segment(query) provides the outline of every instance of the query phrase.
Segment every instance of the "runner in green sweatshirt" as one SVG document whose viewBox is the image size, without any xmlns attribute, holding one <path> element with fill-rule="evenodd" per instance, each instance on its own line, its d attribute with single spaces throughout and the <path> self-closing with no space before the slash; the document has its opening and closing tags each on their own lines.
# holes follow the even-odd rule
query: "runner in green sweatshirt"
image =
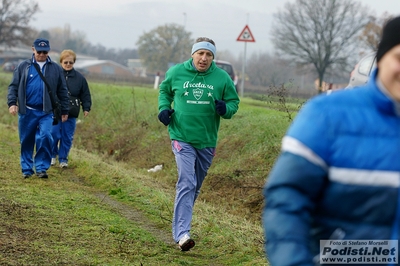
<svg viewBox="0 0 400 266">
<path fill-rule="evenodd" d="M 192 58 L 180 64 L 175 65 L 167 71 L 165 79 L 160 85 L 158 103 L 159 112 L 158 119 L 167 126 L 172 143 L 172 149 L 175 155 L 178 171 L 178 180 L 176 186 L 176 193 L 173 223 L 173 238 L 179 245 L 182 251 L 187 251 L 196 244 L 190 236 L 191 223 L 194 203 L 199 194 L 203 182 L 214 157 L 220 123 L 220 118 L 229 119 L 237 112 L 240 100 L 233 82 L 229 75 L 223 70 L 217 67 L 213 61 L 216 51 L 214 40 L 202 37 L 197 39 L 192 48 Z"/>
</svg>

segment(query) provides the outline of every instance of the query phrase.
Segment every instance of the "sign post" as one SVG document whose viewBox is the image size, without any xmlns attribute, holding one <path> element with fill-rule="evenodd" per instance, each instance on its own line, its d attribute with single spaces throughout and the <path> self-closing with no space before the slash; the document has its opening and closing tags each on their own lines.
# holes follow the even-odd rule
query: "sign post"
<svg viewBox="0 0 400 266">
<path fill-rule="evenodd" d="M 244 91 L 244 84 L 245 74 L 246 58 L 247 42 L 255 42 L 255 40 L 252 34 L 248 25 L 246 25 L 240 34 L 237 39 L 237 41 L 245 42 L 244 55 L 242 69 L 241 85 L 240 90 L 240 96 L 243 97 Z"/>
</svg>

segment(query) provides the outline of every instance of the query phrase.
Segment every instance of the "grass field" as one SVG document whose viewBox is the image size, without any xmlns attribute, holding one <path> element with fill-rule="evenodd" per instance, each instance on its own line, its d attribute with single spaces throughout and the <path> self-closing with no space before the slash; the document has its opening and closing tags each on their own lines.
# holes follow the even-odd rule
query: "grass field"
<svg viewBox="0 0 400 266">
<path fill-rule="evenodd" d="M 166 128 L 157 119 L 157 90 L 137 87 L 95 83 L 90 83 L 94 107 L 88 118 L 82 119 L 78 125 L 68 169 L 50 168 L 48 180 L 31 179 L 23 180 L 20 173 L 17 119 L 8 114 L 5 100 L 0 103 L 0 206 L 0 265 L 267 265 L 263 247 L 264 240 L 260 220 L 261 209 L 263 202 L 261 190 L 280 148 L 280 141 L 297 109 L 298 102 L 284 104 L 293 107 L 276 110 L 277 102 L 242 99 L 239 111 L 232 120 L 222 120 L 217 153 L 194 210 L 192 234 L 196 241 L 196 246 L 189 252 L 181 253 L 171 239 L 171 225 L 176 169 Z M 1 94 L 4 100 L 11 75 L 0 73 Z M 163 170 L 155 173 L 150 173 L 146 170 L 158 164 L 163 164 Z"/>
</svg>

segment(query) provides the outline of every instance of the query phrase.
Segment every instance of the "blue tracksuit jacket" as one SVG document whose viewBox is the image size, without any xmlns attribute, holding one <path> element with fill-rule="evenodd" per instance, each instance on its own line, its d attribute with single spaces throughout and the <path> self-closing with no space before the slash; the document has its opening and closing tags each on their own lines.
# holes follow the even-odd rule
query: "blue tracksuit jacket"
<svg viewBox="0 0 400 266">
<path fill-rule="evenodd" d="M 29 72 L 31 68 L 33 59 L 27 59 L 19 64 L 17 68 L 14 71 L 12 80 L 8 88 L 7 105 L 9 107 L 13 105 L 18 105 L 18 110 L 20 114 L 26 114 L 26 89 Z M 62 68 L 56 63 L 52 61 L 48 57 L 43 74 L 50 86 L 51 92 L 53 95 L 54 99 L 58 99 L 61 106 L 62 115 L 68 114 L 69 106 L 69 101 L 68 90 L 66 86 L 65 79 L 62 74 L 63 72 Z M 43 106 L 43 111 L 50 114 L 53 108 L 52 107 L 51 100 L 44 83 L 40 81 L 43 85 L 43 98 L 42 102 Z"/>
<path fill-rule="evenodd" d="M 399 239 L 400 133 L 400 117 L 394 101 L 378 88 L 376 81 L 377 72 L 375 70 L 367 85 L 349 90 L 343 90 L 327 95 L 320 95 L 309 101 L 299 113 L 284 138 L 282 144 L 282 152 L 270 174 L 263 192 L 266 200 L 263 212 L 263 225 L 265 232 L 267 257 L 272 265 L 313 265 L 312 258 L 319 254 L 319 240 L 329 239 L 335 230 L 343 230 L 342 239 Z"/>
</svg>

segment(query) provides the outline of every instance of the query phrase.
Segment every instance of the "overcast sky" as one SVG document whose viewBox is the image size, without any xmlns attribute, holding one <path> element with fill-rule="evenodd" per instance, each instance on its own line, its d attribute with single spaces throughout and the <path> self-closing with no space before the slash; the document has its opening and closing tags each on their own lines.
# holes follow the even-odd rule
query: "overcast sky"
<svg viewBox="0 0 400 266">
<path fill-rule="evenodd" d="M 85 33 L 88 41 L 94 45 L 100 44 L 108 48 L 135 48 L 139 36 L 154 29 L 159 26 L 169 23 L 176 23 L 184 26 L 186 30 L 192 32 L 192 38 L 203 36 L 212 38 L 216 43 L 217 51 L 228 50 L 235 54 L 243 53 L 245 44 L 236 40 L 246 25 L 248 25 L 256 43 L 247 43 L 247 54 L 255 52 L 269 52 L 273 50 L 269 34 L 274 13 L 283 8 L 285 0 L 204 0 L 200 1 L 190 0 L 123 0 L 105 1 L 83 0 L 36 0 L 39 4 L 40 12 L 35 15 L 32 26 L 39 30 L 43 30 L 58 27 L 62 28 L 68 23 L 72 32 L 79 31 Z M 400 0 L 360 0 L 364 5 L 368 6 L 379 15 L 386 11 L 395 15 L 400 14 Z"/>
</svg>

